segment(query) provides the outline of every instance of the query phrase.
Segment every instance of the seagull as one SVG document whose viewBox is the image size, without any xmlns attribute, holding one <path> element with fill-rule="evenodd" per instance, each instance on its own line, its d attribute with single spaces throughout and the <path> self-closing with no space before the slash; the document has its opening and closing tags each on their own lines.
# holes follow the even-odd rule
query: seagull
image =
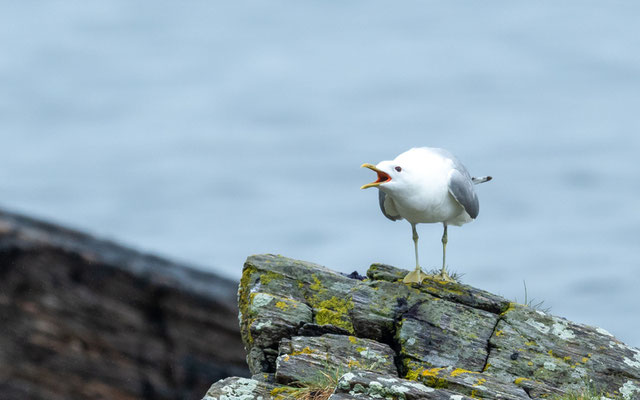
<svg viewBox="0 0 640 400">
<path fill-rule="evenodd" d="M 473 185 L 490 181 L 492 176 L 472 177 L 462 163 L 445 149 L 422 147 L 411 149 L 397 156 L 394 160 L 381 162 L 376 165 L 365 163 L 361 167 L 368 168 L 377 173 L 377 181 L 362 185 L 361 189 L 375 187 L 379 188 L 379 206 L 384 216 L 393 221 L 404 219 L 411 223 L 415 250 L 416 266 L 414 271 L 408 273 L 403 279 L 404 283 L 421 283 L 424 278 L 431 276 L 422 271 L 418 259 L 418 234 L 416 228 L 417 223 L 442 223 L 444 228 L 442 239 L 443 251 L 442 270 L 434 278 L 448 282 L 454 280 L 446 273 L 446 246 L 448 241 L 447 230 L 448 225 L 460 226 L 477 218 L 479 211 L 479 203 Z"/>
</svg>

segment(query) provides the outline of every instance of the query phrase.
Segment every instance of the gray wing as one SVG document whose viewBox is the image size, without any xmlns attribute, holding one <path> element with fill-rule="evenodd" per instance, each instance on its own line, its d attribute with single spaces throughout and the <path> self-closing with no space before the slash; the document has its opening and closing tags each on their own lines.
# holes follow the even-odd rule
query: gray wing
<svg viewBox="0 0 640 400">
<path fill-rule="evenodd" d="M 380 208 L 385 217 L 393 221 L 400 220 L 402 218 L 397 211 L 393 202 L 393 198 L 387 198 L 386 193 L 381 190 L 378 190 L 379 194 L 379 202 Z"/>
<path fill-rule="evenodd" d="M 479 213 L 479 204 L 477 196 L 474 189 L 472 179 L 466 169 L 461 164 L 455 165 L 457 163 L 454 163 L 454 169 L 450 172 L 448 186 L 449 191 L 454 198 L 465 210 L 471 218 L 475 219 Z"/>
</svg>

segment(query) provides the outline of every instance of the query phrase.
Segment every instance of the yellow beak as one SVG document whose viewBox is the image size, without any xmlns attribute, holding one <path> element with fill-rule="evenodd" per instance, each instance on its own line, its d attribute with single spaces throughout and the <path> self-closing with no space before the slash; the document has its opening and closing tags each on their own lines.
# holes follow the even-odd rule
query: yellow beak
<svg viewBox="0 0 640 400">
<path fill-rule="evenodd" d="M 376 187 L 383 183 L 389 182 L 392 178 L 385 172 L 380 170 L 373 165 L 371 164 L 365 163 L 361 165 L 361 167 L 366 168 L 368 168 L 372 170 L 378 174 L 378 179 L 374 182 L 366 184 L 361 187 L 361 189 L 364 189 L 372 187 Z"/>
</svg>

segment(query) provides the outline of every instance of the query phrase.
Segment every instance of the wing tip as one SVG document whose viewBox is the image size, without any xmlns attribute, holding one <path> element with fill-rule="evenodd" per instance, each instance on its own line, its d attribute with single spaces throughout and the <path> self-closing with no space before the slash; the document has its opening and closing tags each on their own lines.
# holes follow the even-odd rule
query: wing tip
<svg viewBox="0 0 640 400">
<path fill-rule="evenodd" d="M 474 177 L 472 178 L 472 182 L 475 184 L 479 184 L 487 182 L 492 180 L 494 178 L 491 176 L 485 176 L 481 177 Z"/>
</svg>

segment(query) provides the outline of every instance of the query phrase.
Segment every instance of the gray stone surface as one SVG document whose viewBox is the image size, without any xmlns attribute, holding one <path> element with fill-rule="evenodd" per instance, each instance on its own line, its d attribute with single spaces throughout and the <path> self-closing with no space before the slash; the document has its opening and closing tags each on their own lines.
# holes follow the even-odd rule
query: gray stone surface
<svg viewBox="0 0 640 400">
<path fill-rule="evenodd" d="M 303 384 L 312 383 L 325 378 L 322 374 L 333 374 L 337 379 L 341 374 L 354 370 L 374 371 L 390 375 L 397 375 L 397 369 L 394 363 L 395 352 L 387 345 L 372 340 L 342 335 L 326 334 L 318 337 L 307 337 L 297 336 L 290 339 L 283 339 L 280 344 L 280 354 L 276 362 L 276 382 L 283 384 Z"/>
<path fill-rule="evenodd" d="M 275 387 L 274 385 L 252 379 L 232 377 L 218 381 L 211 386 L 203 398 L 203 400 L 265 400 L 273 398 L 271 392 Z"/>
<path fill-rule="evenodd" d="M 337 385 L 335 393 L 329 400 L 338 400 L 344 398 L 382 398 L 387 399 L 410 400 L 428 399 L 439 400 L 467 400 L 472 398 L 447 389 L 431 387 L 418 382 L 370 372 L 356 372 L 346 374 L 341 377 Z"/>
<path fill-rule="evenodd" d="M 586 379 L 591 379 L 606 392 L 612 393 L 619 392 L 625 384 L 629 387 L 638 387 L 636 391 L 640 398 L 640 350 L 625 345 L 603 329 L 583 325 L 520 305 L 514 304 L 504 312 L 489 343 L 491 349 L 486 372 L 508 379 L 523 377 L 547 384 L 565 391 L 580 388 Z"/>
<path fill-rule="evenodd" d="M 421 301 L 407 310 L 398 323 L 397 334 L 397 340 L 401 350 L 401 356 L 406 360 L 420 361 L 425 365 L 436 367 L 452 366 L 475 371 L 482 371 L 488 356 L 487 342 L 492 335 L 499 316 L 483 310 L 470 307 L 466 305 L 442 300 L 424 293 Z"/>
<path fill-rule="evenodd" d="M 427 279 L 420 285 L 406 285 L 400 281 L 406 272 L 387 265 L 374 264 L 367 273 L 367 280 L 352 279 L 318 265 L 274 255 L 260 255 L 247 258 L 239 291 L 241 329 L 251 370 L 259 381 L 274 379 L 278 385 L 271 394 L 275 399 L 292 398 L 297 390 L 280 384 L 308 387 L 331 384 L 336 387 L 331 400 L 378 398 L 399 399 L 440 399 L 459 400 L 471 398 L 511 399 L 552 398 L 581 390 L 587 385 L 611 398 L 640 399 L 640 350 L 627 346 L 602 329 L 578 324 L 506 300 L 498 296 L 458 283 Z M 383 353 L 385 369 L 367 367 L 359 357 L 363 342 L 377 358 Z"/>
</svg>

